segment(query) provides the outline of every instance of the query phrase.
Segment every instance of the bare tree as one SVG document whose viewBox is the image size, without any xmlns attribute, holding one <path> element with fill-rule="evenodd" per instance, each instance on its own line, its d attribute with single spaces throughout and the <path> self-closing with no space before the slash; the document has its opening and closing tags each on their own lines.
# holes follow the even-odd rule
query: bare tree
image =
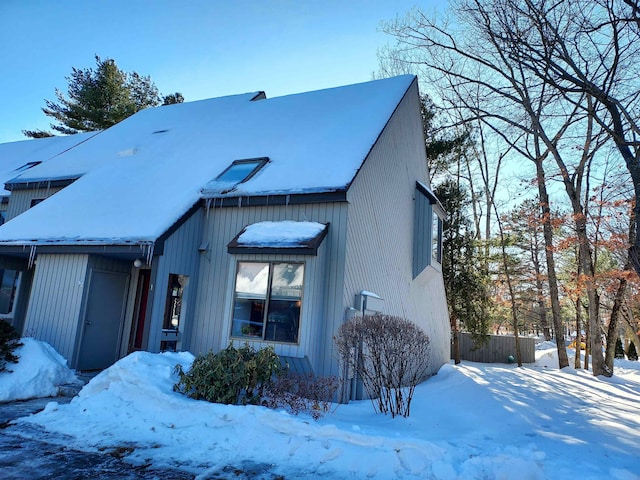
<svg viewBox="0 0 640 480">
<path fill-rule="evenodd" d="M 599 313 L 599 297 L 594 281 L 593 249 L 588 236 L 584 180 L 589 163 L 606 141 L 613 141 L 625 162 L 634 184 L 636 199 L 640 197 L 640 145 L 637 112 L 640 83 L 637 62 L 640 45 L 640 20 L 637 0 L 579 0 L 568 2 L 552 2 L 544 0 L 453 0 L 452 5 L 457 18 L 455 23 L 430 19 L 418 10 L 414 10 L 405 18 L 388 24 L 386 30 L 396 37 L 397 45 L 382 53 L 396 63 L 403 63 L 421 71 L 451 106 L 469 111 L 467 121 L 480 121 L 491 128 L 510 148 L 534 162 L 543 217 L 552 312 L 561 367 L 568 365 L 559 312 L 558 292 L 553 255 L 553 234 L 550 223 L 550 201 L 547 189 L 548 162 L 552 160 L 558 170 L 572 208 L 579 247 L 579 259 L 588 294 L 590 340 L 594 375 L 612 375 L 603 357 Z M 636 239 L 630 253 L 640 253 L 640 240 Z M 631 257 L 635 268 L 640 272 L 640 255 Z M 479 105 L 470 99 L 483 99 Z M 573 154 L 567 144 L 572 141 Z"/>
<path fill-rule="evenodd" d="M 418 10 L 413 10 L 405 20 L 399 20 L 387 25 L 387 31 L 396 37 L 398 44 L 384 53 L 392 63 L 405 63 L 420 71 L 429 84 L 439 87 L 438 92 L 442 98 L 440 103 L 468 113 L 461 121 L 479 123 L 501 141 L 513 162 L 525 158 L 534 163 L 543 221 L 547 268 L 553 320 L 556 336 L 560 368 L 568 366 L 560 309 L 555 263 L 553 255 L 553 232 L 551 224 L 551 210 L 544 161 L 550 157 L 544 141 L 544 137 L 559 139 L 573 121 L 573 117 L 564 120 L 558 129 L 554 112 L 546 113 L 555 99 L 540 81 L 533 81 L 533 77 L 508 56 L 501 39 L 492 32 L 492 18 L 484 11 L 472 10 L 476 3 L 463 1 L 456 4 L 458 16 L 457 30 L 449 24 L 440 25 Z M 548 123 L 558 130 L 552 135 L 542 135 L 545 119 L 554 119 Z M 490 189 L 488 179 L 484 177 L 485 186 Z"/>
</svg>

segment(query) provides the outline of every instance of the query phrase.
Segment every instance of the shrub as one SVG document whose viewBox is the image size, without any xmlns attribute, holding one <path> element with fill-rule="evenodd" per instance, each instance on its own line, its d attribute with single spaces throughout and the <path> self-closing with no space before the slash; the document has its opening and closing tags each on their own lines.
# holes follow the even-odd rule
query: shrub
<svg viewBox="0 0 640 480">
<path fill-rule="evenodd" d="M 636 347 L 633 341 L 631 341 L 628 348 L 627 352 L 627 356 L 628 360 L 636 361 L 638 360 L 638 356 L 637 352 Z"/>
<path fill-rule="evenodd" d="M 407 319 L 385 315 L 355 317 L 342 325 L 334 339 L 337 350 L 345 366 L 355 372 L 360 378 L 376 410 L 385 414 L 409 416 L 412 397 L 416 386 L 426 378 L 430 351 L 429 338 L 423 330 Z"/>
<path fill-rule="evenodd" d="M 268 388 L 263 401 L 264 405 L 270 408 L 283 408 L 296 415 L 300 413 L 307 413 L 317 420 L 330 410 L 333 397 L 339 386 L 338 378 L 334 376 L 325 377 L 299 374 L 287 371 L 280 374 Z"/>
<path fill-rule="evenodd" d="M 625 357 L 624 349 L 620 338 L 617 338 L 616 342 L 615 347 L 614 357 L 620 359 L 624 359 Z"/>
<path fill-rule="evenodd" d="M 18 363 L 19 357 L 14 354 L 16 348 L 22 345 L 19 341 L 20 336 L 13 326 L 4 319 L 0 319 L 0 372 L 7 371 L 7 363 Z"/>
<path fill-rule="evenodd" d="M 211 352 L 197 356 L 188 372 L 185 373 L 180 365 L 176 365 L 176 372 L 179 376 L 179 380 L 174 386 L 174 390 L 182 393 L 194 399 L 203 399 L 214 403 L 235 404 L 260 404 L 264 390 L 270 383 L 274 375 L 281 370 L 279 359 L 271 346 L 257 351 L 247 344 L 237 349 L 232 345 L 217 353 Z"/>
</svg>

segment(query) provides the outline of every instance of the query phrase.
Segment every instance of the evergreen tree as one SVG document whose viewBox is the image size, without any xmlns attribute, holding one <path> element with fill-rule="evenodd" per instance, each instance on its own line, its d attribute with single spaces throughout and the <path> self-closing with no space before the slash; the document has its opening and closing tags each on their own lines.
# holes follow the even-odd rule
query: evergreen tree
<svg viewBox="0 0 640 480">
<path fill-rule="evenodd" d="M 447 180 L 435 188 L 434 192 L 441 202 L 448 215 L 444 223 L 443 234 L 443 251 L 442 268 L 452 327 L 455 331 L 458 321 L 462 323 L 467 331 L 471 333 L 476 345 L 480 344 L 486 339 L 489 332 L 489 324 L 485 315 L 487 298 L 486 280 L 482 269 L 478 251 L 470 223 L 467 217 L 467 210 L 470 200 L 466 188 L 452 180 Z"/>
<path fill-rule="evenodd" d="M 0 319 L 0 372 L 3 372 L 7 370 L 7 363 L 17 363 L 19 359 L 14 353 L 14 350 L 23 344 L 19 343 L 20 337 L 18 333 L 13 326 L 3 319 Z"/>
<path fill-rule="evenodd" d="M 106 129 L 145 108 L 162 104 L 180 103 L 185 100 L 179 92 L 161 98 L 157 88 L 149 76 L 143 76 L 135 72 L 128 73 L 120 70 L 113 59 L 102 59 L 96 55 L 96 67 L 84 69 L 73 68 L 70 76 L 66 78 L 68 82 L 68 93 L 66 97 L 59 89 L 54 90 L 58 101 L 45 100 L 46 106 L 41 110 L 59 123 L 50 125 L 56 133 L 69 134 Z M 51 132 L 39 130 L 26 130 L 22 132 L 27 136 L 33 138 L 52 136 Z"/>
<path fill-rule="evenodd" d="M 617 337 L 615 348 L 615 352 L 614 357 L 620 359 L 624 359 L 625 357 L 624 350 L 621 339 Z"/>
<path fill-rule="evenodd" d="M 627 351 L 627 356 L 628 360 L 637 361 L 638 359 L 638 355 L 636 349 L 636 347 L 633 341 L 631 341 Z"/>
<path fill-rule="evenodd" d="M 457 161 L 462 149 L 469 144 L 469 132 L 465 130 L 451 134 L 452 128 L 443 128 L 438 119 L 438 109 L 429 96 L 423 94 L 420 98 L 421 104 L 421 113 L 427 160 L 427 164 L 431 179 L 447 172 L 450 166 Z"/>
<path fill-rule="evenodd" d="M 177 93 L 167 95 L 163 97 L 162 101 L 162 105 L 168 105 L 182 103 L 184 102 L 184 98 L 182 94 L 178 92 L 175 92 Z"/>
</svg>

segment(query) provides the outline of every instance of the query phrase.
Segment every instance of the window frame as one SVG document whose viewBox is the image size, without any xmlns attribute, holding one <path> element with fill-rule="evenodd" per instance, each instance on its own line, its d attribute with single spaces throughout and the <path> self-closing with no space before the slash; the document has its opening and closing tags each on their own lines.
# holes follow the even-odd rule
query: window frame
<svg viewBox="0 0 640 480">
<path fill-rule="evenodd" d="M 300 346 L 301 321 L 303 317 L 304 301 L 304 292 L 306 281 L 306 273 L 307 267 L 306 262 L 302 261 L 274 260 L 236 260 L 235 276 L 233 281 L 229 336 L 230 340 L 263 342 L 295 346 Z M 269 325 L 269 321 L 270 305 L 273 300 L 273 274 L 275 265 L 294 265 L 303 267 L 302 280 L 299 299 L 297 300 L 300 304 L 297 319 L 297 330 L 293 341 L 273 339 L 268 338 L 267 332 Z M 241 264 L 266 264 L 269 270 L 263 309 L 262 314 L 262 327 L 260 336 L 234 334 L 236 303 L 238 299 L 237 294 L 237 290 L 238 276 Z"/>
<path fill-rule="evenodd" d="M 9 308 L 8 312 L 0 312 L 0 318 L 6 319 L 14 317 L 16 308 L 18 302 L 20 291 L 20 287 L 22 279 L 22 272 L 18 270 L 3 268 L 0 271 L 0 288 L 4 282 L 5 272 L 10 271 L 14 272 L 14 280 L 12 286 L 12 291 L 9 300 Z"/>
</svg>

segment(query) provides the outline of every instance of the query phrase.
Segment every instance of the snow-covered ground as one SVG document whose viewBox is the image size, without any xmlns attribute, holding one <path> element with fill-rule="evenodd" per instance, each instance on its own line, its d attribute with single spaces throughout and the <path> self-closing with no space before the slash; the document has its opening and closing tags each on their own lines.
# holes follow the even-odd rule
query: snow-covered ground
<svg viewBox="0 0 640 480">
<path fill-rule="evenodd" d="M 192 400 L 172 391 L 174 366 L 180 362 L 186 369 L 194 357 L 187 353 L 154 354 L 139 352 L 128 356 L 93 379 L 69 405 L 48 404 L 43 412 L 19 420 L 20 424 L 47 430 L 49 439 L 61 438 L 59 443 L 82 450 L 131 452 L 125 459 L 135 464 L 152 463 L 155 467 L 172 466 L 193 472 L 199 479 L 214 478 L 226 466 L 257 465 L 288 480 L 297 478 L 452 479 L 564 479 L 568 478 L 629 480 L 640 478 L 640 362 L 617 361 L 614 378 L 595 378 L 588 373 L 567 368 L 560 371 L 551 367 L 556 354 L 544 347 L 537 352 L 538 364 L 522 368 L 509 365 L 467 363 L 443 366 L 437 375 L 417 388 L 409 418 L 392 418 L 375 414 L 369 401 L 342 405 L 316 422 L 309 417 L 258 407 L 225 406 Z"/>
</svg>

